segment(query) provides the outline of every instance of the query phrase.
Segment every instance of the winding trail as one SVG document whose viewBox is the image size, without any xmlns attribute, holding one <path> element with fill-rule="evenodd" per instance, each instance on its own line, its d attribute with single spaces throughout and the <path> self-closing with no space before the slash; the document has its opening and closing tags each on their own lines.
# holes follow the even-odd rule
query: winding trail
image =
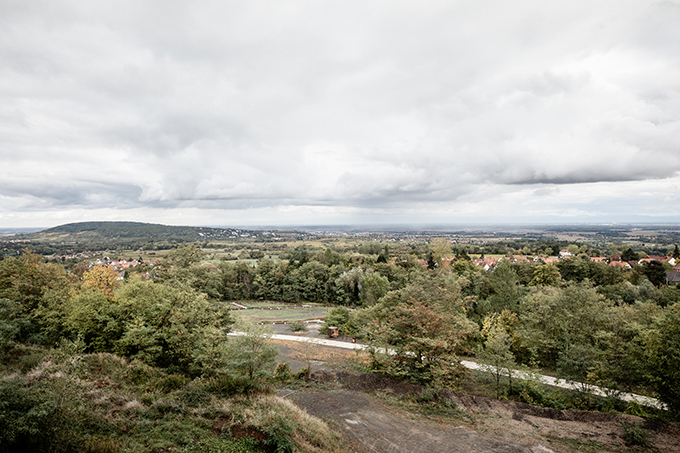
<svg viewBox="0 0 680 453">
<path fill-rule="evenodd" d="M 326 346 L 346 349 L 357 350 L 367 349 L 368 345 L 343 341 L 309 337 L 303 337 L 292 335 L 274 334 L 270 337 L 277 340 L 301 342 L 306 342 Z M 521 379 L 535 379 L 544 384 L 572 390 L 582 390 L 582 384 L 578 383 L 572 383 L 549 376 L 537 374 L 531 374 L 523 371 L 513 370 L 513 377 Z M 635 402 L 638 404 L 659 409 L 665 409 L 665 406 L 657 399 L 631 393 L 620 393 L 616 396 L 626 402 Z M 461 364 L 467 368 L 473 370 L 485 371 L 489 368 L 478 363 L 462 359 Z M 606 389 L 592 385 L 588 385 L 587 391 L 596 395 L 605 396 L 612 393 Z M 228 335 L 238 336 L 244 334 L 240 332 L 232 332 Z"/>
</svg>

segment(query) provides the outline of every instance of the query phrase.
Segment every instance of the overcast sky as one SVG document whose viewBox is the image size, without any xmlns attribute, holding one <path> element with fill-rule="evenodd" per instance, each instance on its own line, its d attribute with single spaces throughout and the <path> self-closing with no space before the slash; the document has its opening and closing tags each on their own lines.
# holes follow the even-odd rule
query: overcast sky
<svg viewBox="0 0 680 453">
<path fill-rule="evenodd" d="M 368 1 L 81 1 L 0 0 L 0 227 L 45 227 L 85 220 L 132 220 L 179 225 L 298 225 L 307 224 L 680 222 L 680 1 L 613 0 L 609 1 Z"/>
</svg>

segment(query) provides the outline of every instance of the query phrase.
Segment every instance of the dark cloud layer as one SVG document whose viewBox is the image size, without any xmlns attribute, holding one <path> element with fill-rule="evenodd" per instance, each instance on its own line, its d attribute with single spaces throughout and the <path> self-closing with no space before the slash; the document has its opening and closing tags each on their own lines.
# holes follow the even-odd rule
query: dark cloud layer
<svg viewBox="0 0 680 453">
<path fill-rule="evenodd" d="M 82 2 L 61 0 L 46 2 L 3 2 L 0 6 L 0 225 L 19 226 L 89 218 L 122 218 L 200 223 L 280 223 L 430 220 L 445 222 L 494 218 L 544 221 L 566 218 L 596 221 L 624 215 L 633 207 L 651 217 L 657 212 L 680 221 L 678 194 L 680 163 L 680 5 L 679 1 L 519 2 L 313 2 Z"/>
</svg>

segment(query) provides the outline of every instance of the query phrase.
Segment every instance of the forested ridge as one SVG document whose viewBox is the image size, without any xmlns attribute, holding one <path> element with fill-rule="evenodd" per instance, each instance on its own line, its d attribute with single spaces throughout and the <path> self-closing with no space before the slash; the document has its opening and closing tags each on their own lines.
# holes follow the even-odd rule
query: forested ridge
<svg viewBox="0 0 680 453">
<path fill-rule="evenodd" d="M 212 241 L 253 241 L 268 242 L 277 240 L 309 237 L 306 233 L 294 231 L 254 230 L 234 228 L 222 228 L 179 226 L 133 222 L 99 221 L 101 222 L 83 222 L 67 224 L 27 234 L 19 234 L 0 238 L 5 255 L 19 254 L 27 245 L 32 251 L 44 255 L 99 251 L 124 248 L 128 250 L 169 250 L 184 244 L 200 242 L 206 245 Z"/>
<path fill-rule="evenodd" d="M 234 396 L 264 394 L 273 374 L 275 352 L 262 333 L 242 325 L 249 335 L 235 339 L 226 336 L 235 321 L 226 302 L 240 300 L 268 300 L 300 303 L 310 302 L 334 305 L 325 322 L 340 328 L 341 333 L 374 346 L 367 369 L 436 387 L 457 388 L 468 374 L 460 364 L 461 356 L 475 356 L 496 370 L 496 395 L 554 407 L 625 411 L 651 416 L 651 411 L 615 400 L 616 391 L 637 390 L 657 397 L 669 408 L 664 417 L 678 417 L 680 409 L 680 290 L 656 280 L 661 263 L 649 262 L 629 270 L 594 261 L 584 252 L 548 265 L 544 261 L 500 259 L 490 272 L 475 264 L 465 252 L 452 251 L 445 241 L 435 241 L 419 260 L 416 254 L 396 256 L 385 246 L 371 246 L 360 252 L 344 253 L 328 248 L 289 247 L 282 259 L 208 263 L 199 245 L 180 246 L 155 263 L 128 269 L 123 280 L 111 267 L 84 263 L 69 270 L 30 252 L 0 260 L 0 353 L 8 369 L 1 380 L 0 432 L 5 446 L 33 439 L 35 451 L 78 450 L 77 443 L 135 445 L 136 440 L 118 440 L 124 431 L 120 421 L 99 425 L 91 420 L 91 410 L 76 404 L 81 378 L 101 366 L 117 368 L 124 385 L 137 389 L 138 419 L 133 432 L 147 436 L 149 408 L 156 408 L 153 416 L 164 420 L 169 412 L 178 420 L 185 411 L 171 404 L 195 404 L 210 412 L 215 410 L 208 395 Z M 567 398 L 541 392 L 527 384 L 513 383 L 503 370 L 520 366 L 540 367 L 570 381 L 612 388 L 612 399 L 594 400 L 586 393 Z M 279 420 L 259 420 L 258 430 L 275 429 L 268 438 L 292 448 L 292 428 Z M 67 399 L 51 397 L 58 386 Z M 397 351 L 392 355 L 381 353 L 380 346 Z M 64 439 L 56 434 L 61 431 L 71 433 Z M 190 426 L 197 432 L 206 427 Z"/>
</svg>

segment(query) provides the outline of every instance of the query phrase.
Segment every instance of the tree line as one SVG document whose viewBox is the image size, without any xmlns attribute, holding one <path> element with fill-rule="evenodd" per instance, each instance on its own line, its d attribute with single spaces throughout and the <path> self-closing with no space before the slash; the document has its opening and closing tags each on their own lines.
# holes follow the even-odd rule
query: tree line
<svg viewBox="0 0 680 453">
<path fill-rule="evenodd" d="M 232 261 L 206 266 L 201 248 L 193 245 L 175 248 L 159 265 L 120 282 L 114 272 L 101 266 L 75 273 L 30 253 L 0 261 L 0 349 L 14 341 L 56 345 L 62 338 L 81 338 L 89 352 L 111 352 L 190 375 L 223 369 L 236 356 L 224 347 L 231 318 L 225 301 L 250 299 L 337 304 L 325 322 L 338 326 L 342 333 L 397 350 L 396 355 L 373 354 L 372 365 L 375 370 L 433 385 L 455 386 L 466 373 L 459 365 L 460 355 L 474 354 L 493 362 L 545 367 L 570 380 L 624 390 L 643 388 L 652 390 L 676 413 L 680 413 L 680 289 L 653 280 L 659 266 L 648 264 L 629 271 L 591 261 L 585 254 L 554 264 L 501 260 L 490 273 L 461 257 L 445 264 L 447 254 L 433 246 L 430 260 L 438 265 L 426 267 L 412 254 L 396 260 L 385 247 L 370 250 L 379 254 L 340 253 L 329 248 L 310 253 L 304 249 L 291 250 L 288 261 L 261 259 L 254 265 Z"/>
</svg>

